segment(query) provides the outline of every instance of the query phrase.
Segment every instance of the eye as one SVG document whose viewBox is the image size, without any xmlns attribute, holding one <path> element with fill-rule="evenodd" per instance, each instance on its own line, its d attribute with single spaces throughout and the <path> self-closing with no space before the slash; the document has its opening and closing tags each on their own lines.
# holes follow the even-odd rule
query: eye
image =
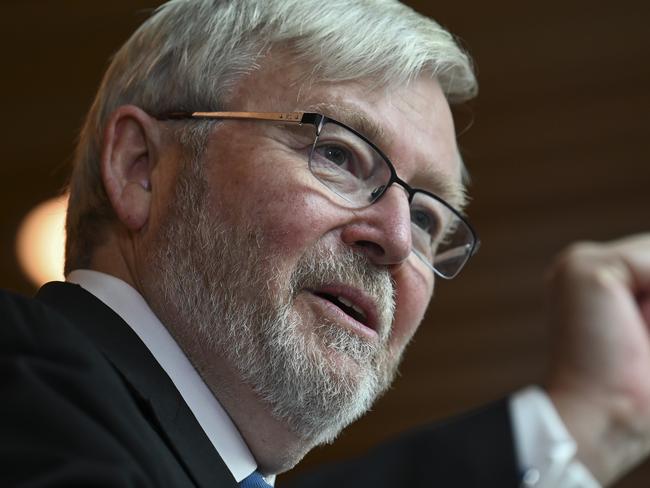
<svg viewBox="0 0 650 488">
<path fill-rule="evenodd" d="M 337 166 L 344 168 L 349 168 L 353 159 L 351 152 L 347 148 L 336 145 L 329 144 L 327 145 L 323 145 L 316 148 L 316 152 L 323 157 Z"/>
<path fill-rule="evenodd" d="M 343 174 L 349 174 L 359 179 L 367 178 L 372 170 L 372 160 L 368 160 L 370 156 L 363 152 L 363 148 L 353 144 L 344 143 L 340 141 L 324 141 L 314 148 L 315 161 L 320 167 L 329 168 Z"/>
<path fill-rule="evenodd" d="M 424 209 L 412 208 L 411 211 L 411 222 L 421 230 L 427 233 L 431 236 L 435 238 L 440 226 L 439 225 L 439 219 L 434 215 L 430 212 Z"/>
</svg>

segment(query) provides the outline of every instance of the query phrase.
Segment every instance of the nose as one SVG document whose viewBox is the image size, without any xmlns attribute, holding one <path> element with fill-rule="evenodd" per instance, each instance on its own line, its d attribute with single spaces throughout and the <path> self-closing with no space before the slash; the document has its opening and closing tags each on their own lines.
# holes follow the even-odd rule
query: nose
<svg viewBox="0 0 650 488">
<path fill-rule="evenodd" d="M 389 266 L 403 263 L 409 256 L 412 248 L 410 211 L 408 198 L 404 189 L 396 185 L 392 185 L 374 204 L 356 211 L 356 218 L 344 227 L 341 236 L 344 243 L 367 255 L 376 265 Z"/>
</svg>

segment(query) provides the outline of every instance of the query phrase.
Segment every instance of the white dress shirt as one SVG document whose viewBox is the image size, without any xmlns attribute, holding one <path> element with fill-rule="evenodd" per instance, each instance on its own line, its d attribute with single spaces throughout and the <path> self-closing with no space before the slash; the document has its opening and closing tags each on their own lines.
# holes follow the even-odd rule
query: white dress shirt
<svg viewBox="0 0 650 488">
<path fill-rule="evenodd" d="M 77 284 L 95 296 L 121 317 L 135 332 L 170 378 L 237 482 L 241 481 L 257 469 L 257 463 L 233 422 L 206 385 L 187 357 L 138 292 L 124 281 L 106 274 L 89 270 L 74 270 L 67 277 L 67 281 Z M 600 488 L 599 484 L 584 466 L 575 459 L 577 447 L 547 395 L 540 388 L 530 387 L 511 396 L 510 406 L 515 440 L 515 448 L 523 478 L 522 487 L 549 488 Z M 272 485 L 276 479 L 273 475 L 265 479 Z"/>
<path fill-rule="evenodd" d="M 588 470 L 576 459 L 577 444 L 568 431 L 548 396 L 540 387 L 529 387 L 511 396 L 510 406 L 515 442 L 515 448 L 523 475 L 522 488 L 600 488 L 600 484 L 596 481 Z"/>
</svg>

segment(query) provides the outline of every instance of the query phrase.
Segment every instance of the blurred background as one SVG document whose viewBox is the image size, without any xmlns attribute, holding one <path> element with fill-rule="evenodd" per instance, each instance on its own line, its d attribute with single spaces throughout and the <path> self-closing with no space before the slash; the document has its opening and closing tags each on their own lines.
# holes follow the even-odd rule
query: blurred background
<svg viewBox="0 0 650 488">
<path fill-rule="evenodd" d="M 315 450 L 296 471 L 304 470 L 316 464 L 354 456 L 401 431 L 457 413 L 498 398 L 525 385 L 542 381 L 547 360 L 544 290 L 544 272 L 554 255 L 573 240 L 607 240 L 631 233 L 650 230 L 650 17 L 645 1 L 592 2 L 549 0 L 541 2 L 498 0 L 487 2 L 429 2 L 412 0 L 405 3 L 434 18 L 460 37 L 475 59 L 480 85 L 480 97 L 459 111 L 459 127 L 464 128 L 472 118 L 473 126 L 459 137 L 463 153 L 473 175 L 469 213 L 484 242 L 480 252 L 456 281 L 438 283 L 435 300 L 403 363 L 401 378 L 370 414 L 349 428 L 334 445 Z M 22 220 L 36 205 L 58 194 L 64 185 L 78 130 L 110 56 L 159 1 L 151 0 L 114 0 L 106 2 L 79 0 L 3 1 L 0 23 L 3 51 L 2 95 L 0 189 L 0 286 L 31 295 L 35 290 L 16 263 L 16 234 Z M 617 487 L 648 487 L 650 464 L 629 474 Z"/>
</svg>

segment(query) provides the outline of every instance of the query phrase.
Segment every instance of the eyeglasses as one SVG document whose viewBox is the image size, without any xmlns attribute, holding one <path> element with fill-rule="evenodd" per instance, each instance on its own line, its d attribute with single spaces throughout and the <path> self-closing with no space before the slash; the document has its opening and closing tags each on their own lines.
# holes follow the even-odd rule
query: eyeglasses
<svg viewBox="0 0 650 488">
<path fill-rule="evenodd" d="M 321 114 L 308 112 L 173 112 L 158 116 L 162 120 L 201 119 L 233 119 L 269 121 L 290 124 L 295 128 L 293 146 L 307 148 L 309 169 L 319 182 L 356 208 L 362 208 L 378 201 L 391 185 L 398 183 L 407 192 L 410 210 L 412 241 L 412 252 L 430 269 L 442 278 L 450 279 L 456 277 L 468 260 L 478 250 L 479 241 L 473 228 L 461 214 L 443 199 L 429 191 L 413 188 L 397 176 L 394 166 L 388 157 L 372 142 L 360 133 L 344 124 Z"/>
</svg>

